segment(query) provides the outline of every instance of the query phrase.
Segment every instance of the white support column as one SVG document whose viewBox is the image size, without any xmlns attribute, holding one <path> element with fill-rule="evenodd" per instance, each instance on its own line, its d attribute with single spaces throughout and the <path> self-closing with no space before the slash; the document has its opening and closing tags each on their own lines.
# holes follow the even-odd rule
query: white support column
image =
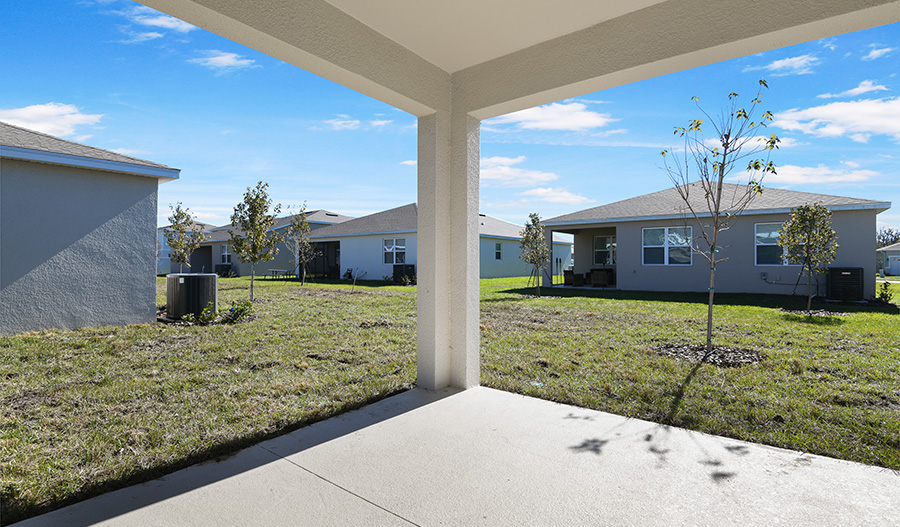
<svg viewBox="0 0 900 527">
<path fill-rule="evenodd" d="M 545 242 L 549 252 L 549 264 L 547 267 L 547 272 L 542 273 L 541 282 L 542 287 L 553 287 L 552 278 L 557 272 L 554 252 L 553 237 L 553 233 L 552 229 L 545 227 L 543 231 Z"/>
<path fill-rule="evenodd" d="M 480 121 L 461 112 L 440 111 L 418 119 L 418 180 L 417 359 L 419 387 L 433 390 L 447 387 L 467 388 L 479 385 L 480 350 L 478 192 L 479 175 Z"/>
</svg>

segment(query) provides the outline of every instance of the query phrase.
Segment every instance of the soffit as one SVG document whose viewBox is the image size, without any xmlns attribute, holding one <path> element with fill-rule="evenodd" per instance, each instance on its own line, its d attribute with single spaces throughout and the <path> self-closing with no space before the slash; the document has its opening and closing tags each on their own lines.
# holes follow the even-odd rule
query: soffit
<svg viewBox="0 0 900 527">
<path fill-rule="evenodd" d="M 660 0 L 568 0 L 563 3 L 540 0 L 512 0 L 489 2 L 482 0 L 325 0 L 332 5 L 440 68 L 450 73 L 553 39 L 664 1 Z"/>
</svg>

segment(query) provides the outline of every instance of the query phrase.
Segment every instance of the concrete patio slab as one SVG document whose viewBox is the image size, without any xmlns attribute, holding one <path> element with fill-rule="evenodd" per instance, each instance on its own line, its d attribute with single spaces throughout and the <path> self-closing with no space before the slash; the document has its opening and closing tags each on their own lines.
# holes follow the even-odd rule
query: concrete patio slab
<svg viewBox="0 0 900 527">
<path fill-rule="evenodd" d="M 22 526 L 53 525 L 461 525 L 895 525 L 900 515 L 900 475 L 889 470 L 703 434 L 489 389 L 476 388 L 460 392 L 414 390 L 252 447 L 224 460 L 194 466 L 153 482 L 124 489 L 17 524 Z"/>
</svg>

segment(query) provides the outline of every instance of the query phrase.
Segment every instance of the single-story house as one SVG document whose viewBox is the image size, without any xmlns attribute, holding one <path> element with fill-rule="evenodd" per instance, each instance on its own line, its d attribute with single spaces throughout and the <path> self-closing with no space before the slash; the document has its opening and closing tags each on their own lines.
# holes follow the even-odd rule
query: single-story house
<svg viewBox="0 0 900 527">
<path fill-rule="evenodd" d="M 179 178 L 178 169 L 73 142 L 5 123 L 0 123 L 0 226 L 0 333 L 5 334 L 52 328 L 72 329 L 84 326 L 121 325 L 153 321 L 156 313 L 156 271 L 154 262 L 158 183 Z"/>
<path fill-rule="evenodd" d="M 900 276 L 900 243 L 896 243 L 891 245 L 880 248 L 876 250 L 882 257 L 882 269 L 886 275 L 895 276 Z"/>
<path fill-rule="evenodd" d="M 157 274 L 163 275 L 173 272 L 180 272 L 180 265 L 171 263 L 171 249 L 168 244 L 168 241 L 165 234 L 165 230 L 171 226 L 167 225 L 157 229 Z M 195 222 L 196 225 L 200 226 L 203 233 L 209 233 L 207 232 L 215 226 L 201 222 Z M 185 267 L 184 272 L 191 272 L 190 268 Z"/>
<path fill-rule="evenodd" d="M 394 265 L 417 266 L 417 244 L 418 210 L 417 204 L 413 203 L 320 229 L 311 234 L 311 239 L 330 254 L 337 255 L 338 259 L 328 262 L 339 267 L 343 275 L 349 269 L 363 279 L 378 280 L 386 276 L 394 277 Z M 480 245 L 480 278 L 527 276 L 531 273 L 531 267 L 520 259 L 521 227 L 480 213 L 479 217 Z M 563 267 L 568 266 L 571 259 L 571 243 L 559 240 L 553 242 L 553 254 L 554 262 L 558 258 Z"/>
<path fill-rule="evenodd" d="M 230 270 L 239 276 L 250 275 L 250 264 L 242 261 L 231 252 L 229 229 L 239 235 L 242 231 L 230 224 L 213 228 L 203 231 L 207 237 L 191 255 L 191 272 L 221 272 Z M 267 275 L 269 269 L 285 270 L 296 273 L 297 267 L 292 249 L 289 242 L 278 244 L 278 253 L 273 260 L 257 264 L 256 269 L 257 276 Z M 325 210 L 306 211 L 307 222 L 312 232 L 324 227 L 345 222 L 354 218 Z M 289 227 L 293 216 L 277 217 L 272 231 L 283 231 Z M 322 266 L 323 256 L 310 263 L 310 268 L 315 269 Z M 177 272 L 177 264 L 172 263 L 172 272 Z"/>
<path fill-rule="evenodd" d="M 709 286 L 709 265 L 706 259 L 690 247 L 704 248 L 698 227 L 676 189 L 668 189 L 552 218 L 545 221 L 547 232 L 574 234 L 575 252 L 574 273 L 586 273 L 598 268 L 612 269 L 614 287 L 626 290 L 706 292 Z M 870 299 L 875 293 L 875 243 L 876 215 L 892 206 L 887 202 L 771 188 L 765 188 L 719 237 L 721 247 L 718 256 L 728 259 L 716 266 L 716 292 L 790 294 L 799 276 L 800 266 L 785 263 L 781 247 L 777 245 L 777 231 L 788 218 L 793 207 L 819 202 L 833 213 L 832 225 L 838 236 L 839 249 L 830 267 L 861 269 L 861 297 Z M 702 191 L 689 191 L 695 210 L 707 210 Z M 745 186 L 725 183 L 723 191 L 726 198 L 744 192 Z M 807 294 L 805 278 L 797 289 L 798 294 Z M 700 218 L 706 222 L 711 215 L 707 213 Z"/>
</svg>

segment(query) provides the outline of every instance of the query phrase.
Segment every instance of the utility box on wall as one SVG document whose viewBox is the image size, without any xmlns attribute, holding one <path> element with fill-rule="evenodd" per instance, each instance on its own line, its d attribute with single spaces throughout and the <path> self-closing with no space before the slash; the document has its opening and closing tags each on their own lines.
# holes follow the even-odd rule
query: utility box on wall
<svg viewBox="0 0 900 527">
<path fill-rule="evenodd" d="M 168 318 L 179 319 L 188 313 L 192 313 L 195 317 L 200 315 L 205 308 L 212 302 L 214 310 L 218 310 L 217 293 L 217 275 L 213 273 L 177 273 L 167 275 L 166 291 L 167 305 L 166 310 Z"/>
<path fill-rule="evenodd" d="M 848 301 L 857 301 L 863 299 L 864 284 L 863 281 L 863 268 L 828 268 L 826 287 L 826 296 L 830 299 Z"/>
</svg>

